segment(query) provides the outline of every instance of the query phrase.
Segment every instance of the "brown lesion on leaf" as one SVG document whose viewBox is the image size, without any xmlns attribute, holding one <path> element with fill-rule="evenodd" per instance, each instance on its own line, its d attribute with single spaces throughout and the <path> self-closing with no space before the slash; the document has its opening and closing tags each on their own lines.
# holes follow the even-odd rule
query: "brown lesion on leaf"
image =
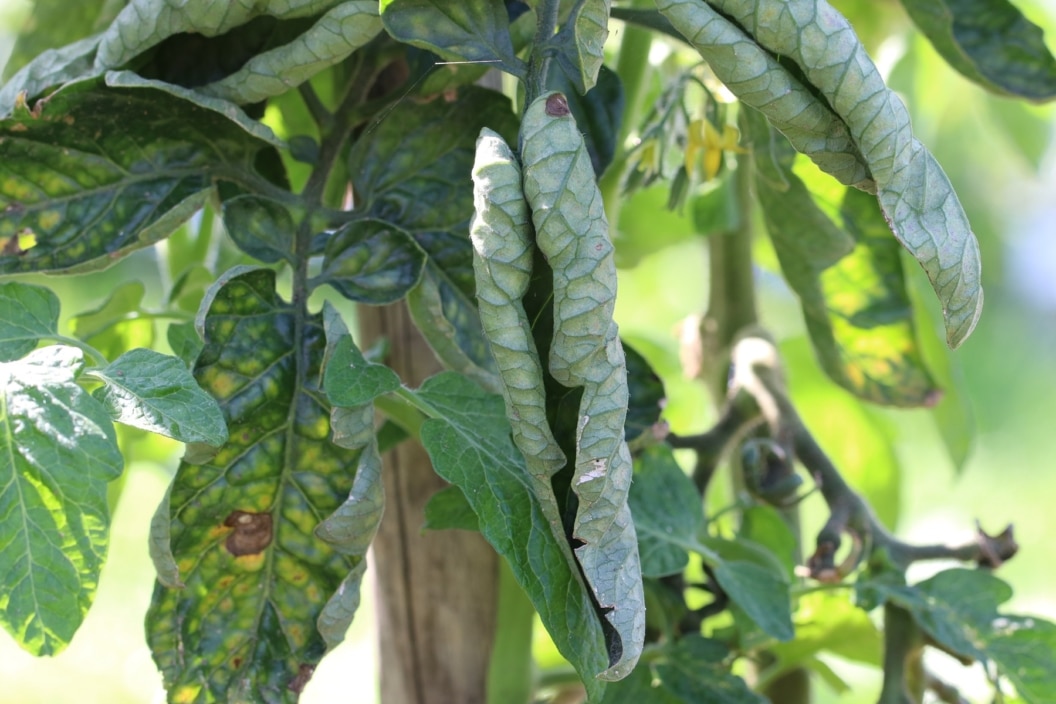
<svg viewBox="0 0 1056 704">
<path fill-rule="evenodd" d="M 564 95 L 560 93 L 555 93 L 546 98 L 545 113 L 552 117 L 562 117 L 570 114 L 570 109 Z"/>
<path fill-rule="evenodd" d="M 301 663 L 299 666 L 297 675 L 291 680 L 287 687 L 293 693 L 300 694 L 313 675 L 315 667 L 314 665 L 306 664 Z"/>
<path fill-rule="evenodd" d="M 234 529 L 225 542 L 225 546 L 229 553 L 236 557 L 240 556 L 257 554 L 263 551 L 271 543 L 273 535 L 272 516 L 268 514 L 258 514 L 235 510 L 230 513 L 224 521 L 223 525 Z"/>
</svg>

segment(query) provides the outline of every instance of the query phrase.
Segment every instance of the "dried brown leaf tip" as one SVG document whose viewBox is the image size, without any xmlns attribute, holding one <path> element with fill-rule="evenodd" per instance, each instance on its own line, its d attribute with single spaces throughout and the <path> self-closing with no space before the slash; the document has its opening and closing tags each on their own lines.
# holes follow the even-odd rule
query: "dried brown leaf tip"
<svg viewBox="0 0 1056 704">
<path fill-rule="evenodd" d="M 546 114 L 553 117 L 561 117 L 569 115 L 570 111 L 567 100 L 563 94 L 559 93 L 554 93 L 547 98 L 545 108 Z"/>
<path fill-rule="evenodd" d="M 270 514 L 257 514 L 234 510 L 224 521 L 224 525 L 234 529 L 225 542 L 226 549 L 234 556 L 253 555 L 261 552 L 272 542 L 272 518 Z"/>
</svg>

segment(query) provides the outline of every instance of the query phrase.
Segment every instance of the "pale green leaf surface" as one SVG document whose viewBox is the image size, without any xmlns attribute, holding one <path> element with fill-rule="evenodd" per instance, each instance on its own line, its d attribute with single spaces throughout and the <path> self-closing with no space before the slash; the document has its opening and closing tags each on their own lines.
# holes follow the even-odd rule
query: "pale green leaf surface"
<svg viewBox="0 0 1056 704">
<path fill-rule="evenodd" d="M 181 589 L 185 586 L 180 578 L 179 569 L 171 548 L 171 533 L 170 504 L 171 484 L 152 517 L 149 529 L 148 544 L 148 552 L 156 572 L 157 579 L 162 586 L 171 589 Z"/>
<path fill-rule="evenodd" d="M 553 273 L 553 334 L 549 354 L 550 376 L 568 388 L 583 387 L 576 420 L 575 459 L 570 487 L 579 500 L 571 533 L 580 543 L 575 554 L 606 616 L 622 642 L 621 656 L 603 676 L 619 680 L 633 669 L 643 646 L 645 624 L 644 597 L 635 529 L 627 502 L 633 469 L 625 437 L 625 423 L 629 399 L 625 356 L 612 315 L 616 291 L 616 271 L 602 198 L 584 141 L 561 93 L 547 93 L 531 102 L 522 121 L 522 152 L 525 196 L 531 208 L 537 244 Z"/>
<path fill-rule="evenodd" d="M 401 228 L 386 221 L 369 218 L 348 223 L 327 238 L 321 274 L 311 282 L 315 285 L 329 284 L 349 300 L 376 305 L 390 303 L 400 300 L 420 281 L 428 256 L 411 235 Z"/>
<path fill-rule="evenodd" d="M 555 499 L 538 495 L 538 481 L 528 473 L 522 456 L 513 444 L 500 396 L 485 393 L 465 377 L 450 372 L 430 378 L 415 394 L 435 412 L 421 427 L 422 441 L 438 474 L 462 490 L 479 519 L 482 534 L 509 564 L 517 580 L 531 600 L 558 649 L 578 671 L 592 701 L 600 697 L 604 683 L 595 677 L 608 668 L 610 657 L 599 617 L 559 526 L 551 527 L 540 504 Z"/>
<path fill-rule="evenodd" d="M 207 37 L 218 36 L 257 17 L 268 15 L 281 19 L 308 17 L 322 13 L 341 3 L 341 0 L 235 0 L 218 4 L 212 0 L 191 0 L 175 3 L 164 0 L 131 0 L 103 33 L 95 62 L 96 67 L 104 70 L 121 66 L 166 38 L 181 33 L 200 34 Z"/>
<path fill-rule="evenodd" d="M 0 362 L 18 359 L 36 348 L 40 340 L 53 337 L 57 334 L 60 305 L 57 297 L 49 288 L 12 281 L 0 284 L 0 331 Z"/>
<path fill-rule="evenodd" d="M 558 50 L 558 61 L 575 84 L 580 94 L 585 94 L 595 86 L 604 58 L 604 46 L 608 33 L 610 0 L 584 0 L 576 4 L 555 38 Z"/>
<path fill-rule="evenodd" d="M 39 116 L 2 120 L 0 129 L 0 242 L 30 231 L 37 242 L 20 253 L 0 253 L 0 273 L 50 270 L 75 271 L 103 268 L 130 251 L 150 245 L 168 234 L 201 207 L 212 188 L 212 176 L 218 172 L 233 174 L 252 172 L 254 160 L 264 143 L 254 139 L 224 117 L 162 93 L 143 90 L 69 89 L 51 98 Z"/>
<path fill-rule="evenodd" d="M 478 0 L 474 2 L 448 2 L 444 0 L 381 0 L 381 17 L 387 31 L 398 40 L 433 52 L 446 60 L 494 63 L 499 68 L 516 75 L 524 75 L 525 63 L 516 56 L 511 39 L 509 21 L 505 4 L 500 0 Z"/>
<path fill-rule="evenodd" d="M 848 131 L 847 124 L 752 38 L 702 0 L 657 0 L 657 7 L 707 62 L 720 80 L 747 105 L 760 111 L 794 146 L 842 183 L 870 190 L 875 188 L 870 171 Z"/>
<path fill-rule="evenodd" d="M 796 633 L 795 639 L 789 642 L 774 644 L 770 649 L 778 660 L 767 673 L 769 677 L 807 663 L 816 655 L 823 652 L 835 654 L 845 659 L 879 667 L 882 661 L 883 640 L 880 633 L 866 611 L 856 606 L 844 594 L 819 592 L 799 597 L 794 618 Z"/>
<path fill-rule="evenodd" d="M 337 430 L 319 382 L 325 347 L 322 316 L 312 316 L 296 324 L 296 310 L 275 293 L 275 271 L 246 267 L 227 272 L 207 294 L 197 320 L 205 343 L 193 370 L 199 384 L 217 398 L 231 432 L 228 440 L 213 457 L 180 464 L 170 494 L 170 546 L 179 575 L 168 574 L 187 585 L 179 591 L 157 586 L 148 615 L 148 641 L 172 699 L 260 702 L 294 702 L 298 694 L 290 689 L 323 657 L 351 606 L 347 579 L 361 561 L 343 554 L 314 534 L 322 518 L 335 512 L 353 489 L 354 473 L 363 453 L 331 442 L 331 433 Z"/>
<path fill-rule="evenodd" d="M 287 146 L 286 142 L 275 134 L 270 127 L 249 117 L 240 106 L 229 100 L 205 95 L 195 90 L 159 80 L 145 78 L 131 71 L 107 71 L 104 76 L 105 84 L 112 87 L 131 88 L 143 88 L 160 90 L 204 108 L 219 113 L 242 128 L 253 137 L 281 149 Z"/>
<path fill-rule="evenodd" d="M 958 71 L 973 81 L 996 93 L 1039 102 L 1053 99 L 1056 95 L 1056 61 L 1046 44 L 1042 29 L 1031 22 L 1008 0 L 902 0 L 902 4 L 911 18 L 945 60 Z"/>
<path fill-rule="evenodd" d="M 101 35 L 94 35 L 55 49 L 50 49 L 39 54 L 7 80 L 0 92 L 0 117 L 10 116 L 15 109 L 19 94 L 24 93 L 28 102 L 42 94 L 49 87 L 97 75 L 92 69 Z"/>
<path fill-rule="evenodd" d="M 222 414 L 214 399 L 200 388 L 186 366 L 177 358 L 147 349 L 134 349 L 124 354 L 104 368 L 93 370 L 91 375 L 102 380 L 105 385 L 93 392 L 93 396 L 107 407 L 115 421 L 172 438 L 185 443 L 202 442 L 212 445 L 220 445 L 227 440 L 228 431 Z"/>
<path fill-rule="evenodd" d="M 264 52 L 251 58 L 237 71 L 219 80 L 195 89 L 204 95 L 224 99 L 240 105 L 254 103 L 285 92 L 299 85 L 317 73 L 343 60 L 373 39 L 382 29 L 376 3 L 369 0 L 353 0 L 339 4 L 321 17 L 314 25 L 290 43 Z"/>
<path fill-rule="evenodd" d="M 145 286 L 141 281 L 135 280 L 117 286 L 104 302 L 92 310 L 77 314 L 70 321 L 70 326 L 74 334 L 80 339 L 87 341 L 99 335 L 115 324 L 142 310 L 142 304 L 145 293 Z"/>
<path fill-rule="evenodd" d="M 502 389 L 515 443 L 525 457 L 530 473 L 548 479 L 565 466 L 566 459 L 551 431 L 547 417 L 543 370 L 531 331 L 532 326 L 522 302 L 530 286 L 534 248 L 528 206 L 523 194 L 521 170 L 512 151 L 499 134 L 485 128 L 478 139 L 473 173 L 475 212 L 470 231 L 473 246 L 477 301 L 483 327 L 502 382 Z"/>
<path fill-rule="evenodd" d="M 943 307 L 949 346 L 956 347 L 973 331 L 982 308 L 981 272 L 978 243 L 946 175 L 933 156 L 912 134 L 909 112 L 899 97 L 888 88 L 848 21 L 825 0 L 714 0 L 714 7 L 742 24 L 760 46 L 773 53 L 791 58 L 843 122 L 875 180 L 879 202 L 893 234 L 924 268 Z"/>
<path fill-rule="evenodd" d="M 108 411 L 75 382 L 84 363 L 81 350 L 67 346 L 53 346 L 35 350 L 19 361 L 0 363 L 0 571 L 0 622 L 23 648 L 36 655 L 56 655 L 69 643 L 92 602 L 107 549 L 109 521 L 106 484 L 120 476 L 123 464 Z"/>
</svg>

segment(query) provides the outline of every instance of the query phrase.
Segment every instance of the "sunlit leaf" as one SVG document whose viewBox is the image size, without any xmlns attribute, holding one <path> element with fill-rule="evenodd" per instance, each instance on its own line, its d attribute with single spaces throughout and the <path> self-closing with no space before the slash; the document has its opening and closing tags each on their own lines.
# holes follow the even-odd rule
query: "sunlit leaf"
<svg viewBox="0 0 1056 704">
<path fill-rule="evenodd" d="M 331 442 L 331 432 L 337 430 L 322 390 L 317 386 L 326 347 L 321 315 L 297 321 L 297 312 L 276 294 L 274 271 L 241 267 L 223 275 L 207 295 L 197 321 L 205 343 L 193 371 L 198 382 L 218 400 L 231 433 L 228 442 L 202 464 L 181 463 L 170 490 L 170 541 L 174 561 L 183 590 L 157 586 L 147 619 L 149 643 L 173 700 L 204 698 L 249 701 L 292 701 L 336 635 L 316 622 L 326 612 L 328 628 L 336 626 L 352 606 L 348 594 L 335 594 L 361 561 L 345 556 L 313 533 L 323 517 L 332 514 L 351 491 L 361 453 Z"/>
<path fill-rule="evenodd" d="M 464 377 L 449 372 L 431 378 L 415 393 L 436 412 L 421 428 L 422 441 L 438 474 L 461 489 L 479 519 L 481 533 L 508 562 L 519 584 L 529 597 L 558 648 L 579 673 L 591 699 L 600 698 L 604 683 L 595 676 L 609 667 L 609 656 L 601 623 L 560 526 L 551 526 L 540 503 L 554 498 L 541 497 L 538 481 L 527 472 L 522 455 L 512 443 L 501 397 L 485 393 Z"/>
<path fill-rule="evenodd" d="M 159 241 L 200 208 L 211 190 L 213 176 L 220 172 L 234 175 L 251 171 L 256 154 L 264 145 L 221 116 L 159 92 L 67 89 L 51 99 L 39 116 L 0 121 L 0 241 L 4 242 L 27 231 L 35 234 L 35 245 L 20 253 L 0 253 L 0 272 L 53 270 L 74 271 L 103 268 L 131 251 Z"/>
<path fill-rule="evenodd" d="M 53 346 L 33 351 L 20 361 L 0 363 L 0 533 L 0 569 L 5 577 L 0 583 L 0 622 L 23 648 L 36 655 L 54 655 L 66 648 L 93 600 L 108 542 L 109 513 L 106 484 L 120 476 L 123 464 L 108 411 L 75 382 L 84 364 L 81 351 L 71 347 Z"/>
<path fill-rule="evenodd" d="M 0 319 L 0 361 L 10 361 L 22 357 L 37 347 L 38 343 L 43 339 L 54 337 L 57 333 L 59 314 L 59 299 L 51 290 L 44 287 L 16 282 L 0 283 L 0 310 L 4 311 Z"/>
<path fill-rule="evenodd" d="M 1046 44 L 1042 29 L 1031 22 L 1008 0 L 901 0 L 909 15 L 943 58 L 958 71 L 973 81 L 994 92 L 1040 102 L 1056 98 L 1056 61 Z"/>
<path fill-rule="evenodd" d="M 981 313 L 983 299 L 978 241 L 946 175 L 930 152 L 913 136 L 909 113 L 900 98 L 887 85 L 848 21 L 828 3 L 811 0 L 713 0 L 714 8 L 737 21 L 760 47 L 794 62 L 810 86 L 817 90 L 845 126 L 874 179 L 879 203 L 893 235 L 923 266 L 942 305 L 949 346 L 956 347 L 972 332 Z M 766 80 L 766 74 L 754 69 L 752 75 Z M 688 0 L 703 6 L 703 0 Z"/>
<path fill-rule="evenodd" d="M 875 198 L 858 190 L 840 187 L 814 170 L 793 169 L 794 153 L 786 142 L 764 153 L 754 149 L 756 162 L 769 158 L 784 178 L 783 188 L 757 172 L 755 184 L 769 234 L 786 280 L 799 297 L 815 354 L 829 377 L 857 396 L 873 403 L 901 406 L 933 405 L 940 395 L 923 362 L 914 325 L 913 311 L 906 288 L 898 244 L 892 239 Z M 747 115 L 754 144 L 766 143 L 769 128 L 758 118 Z"/>
<path fill-rule="evenodd" d="M 101 369 L 92 370 L 92 375 L 105 383 L 92 395 L 107 407 L 115 421 L 172 438 L 185 443 L 202 442 L 218 446 L 227 440 L 228 432 L 224 419 L 216 403 L 211 396 L 201 389 L 186 367 L 179 359 L 147 349 L 133 349 Z"/>
</svg>

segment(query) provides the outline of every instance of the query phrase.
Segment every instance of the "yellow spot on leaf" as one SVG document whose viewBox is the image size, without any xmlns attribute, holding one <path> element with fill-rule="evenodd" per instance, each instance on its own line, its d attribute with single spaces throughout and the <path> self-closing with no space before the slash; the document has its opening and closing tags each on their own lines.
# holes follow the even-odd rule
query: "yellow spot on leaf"
<svg viewBox="0 0 1056 704">
<path fill-rule="evenodd" d="M 61 215 L 58 211 L 50 210 L 40 214 L 38 221 L 39 226 L 45 231 L 50 231 L 61 222 Z"/>
</svg>

